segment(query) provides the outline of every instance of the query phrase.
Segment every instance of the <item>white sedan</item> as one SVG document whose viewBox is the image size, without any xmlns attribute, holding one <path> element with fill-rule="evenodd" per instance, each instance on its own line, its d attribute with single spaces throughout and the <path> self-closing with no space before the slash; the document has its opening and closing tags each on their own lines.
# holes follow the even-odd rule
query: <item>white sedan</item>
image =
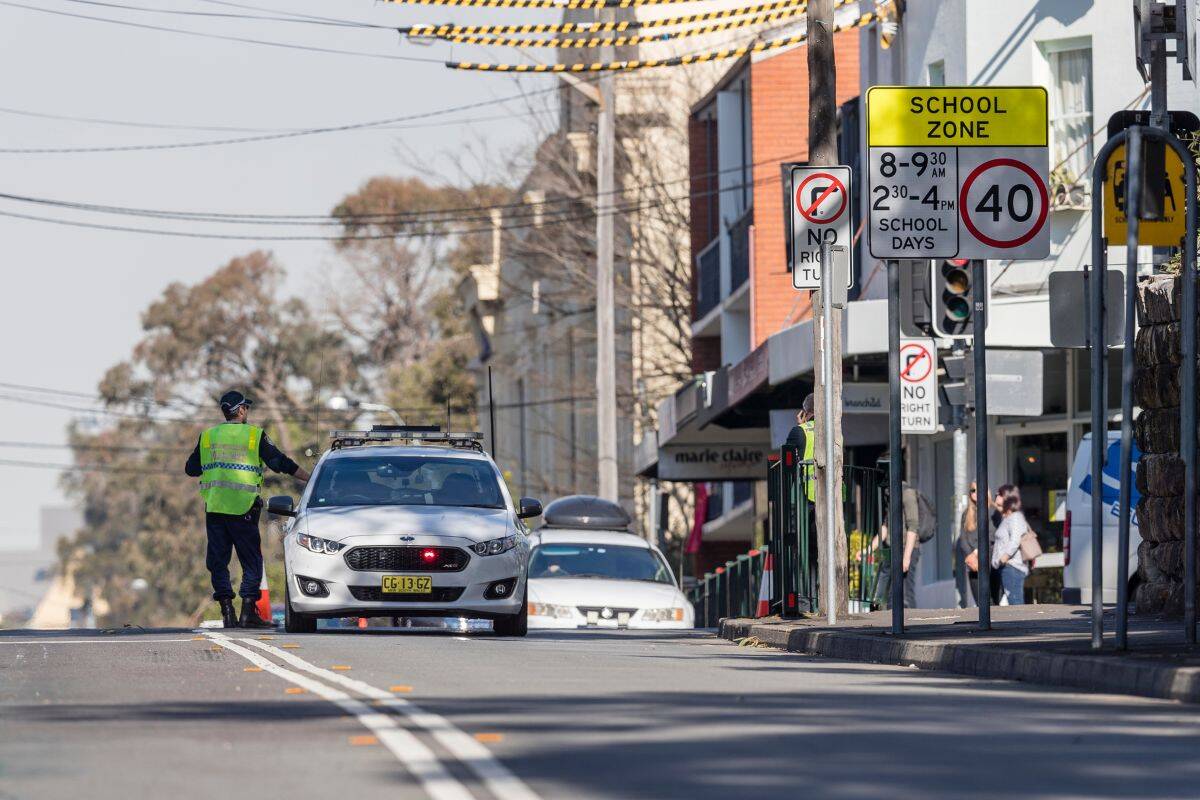
<svg viewBox="0 0 1200 800">
<path fill-rule="evenodd" d="M 640 629 L 687 629 L 694 627 L 693 608 L 676 584 L 673 574 L 661 552 L 636 534 L 615 531 L 544 528 L 533 533 L 528 575 L 529 627 L 543 629 L 603 628 Z"/>
</svg>

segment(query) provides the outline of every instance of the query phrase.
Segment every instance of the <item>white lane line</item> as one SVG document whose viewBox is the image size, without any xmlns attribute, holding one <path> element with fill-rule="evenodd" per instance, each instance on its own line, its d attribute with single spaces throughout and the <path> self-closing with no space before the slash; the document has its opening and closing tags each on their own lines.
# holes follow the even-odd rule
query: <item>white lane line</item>
<svg viewBox="0 0 1200 800">
<path fill-rule="evenodd" d="M 425 711 L 407 699 L 397 697 L 389 692 L 348 676 L 315 666 L 292 654 L 264 642 L 246 639 L 240 641 L 268 652 L 296 668 L 325 679 L 377 701 L 380 706 L 396 710 L 421 728 L 427 731 L 444 747 L 478 776 L 499 800 L 539 800 L 538 795 L 494 757 L 484 745 L 455 726 L 443 716 Z"/>
<path fill-rule="evenodd" d="M 73 644 L 153 644 L 169 642 L 178 642 L 195 641 L 191 638 L 185 639 L 114 639 L 110 638 L 102 639 L 85 639 L 63 640 L 47 639 L 11 641 L 0 638 L 0 645 L 50 645 Z"/>
<path fill-rule="evenodd" d="M 323 683 L 279 666 L 222 634 L 206 632 L 206 635 L 224 647 L 242 656 L 255 665 L 340 707 L 374 734 L 396 757 L 420 783 L 429 796 L 435 800 L 473 800 L 473 796 L 464 785 L 449 773 L 445 766 L 431 750 L 411 733 L 398 725 L 393 717 L 376 711 L 361 701 Z"/>
</svg>

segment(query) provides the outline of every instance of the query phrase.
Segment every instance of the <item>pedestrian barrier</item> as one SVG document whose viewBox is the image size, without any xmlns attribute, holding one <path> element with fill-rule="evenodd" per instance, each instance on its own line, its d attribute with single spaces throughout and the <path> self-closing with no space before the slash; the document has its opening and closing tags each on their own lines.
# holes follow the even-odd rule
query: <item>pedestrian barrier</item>
<svg viewBox="0 0 1200 800">
<path fill-rule="evenodd" d="M 821 611 L 817 557 L 816 505 L 809 497 L 806 488 L 809 476 L 814 474 L 815 463 L 801 460 L 797 447 L 783 446 L 777 459 L 768 468 L 768 546 L 777 556 L 774 564 L 771 609 L 787 619 Z M 884 518 L 886 475 L 881 469 L 846 465 L 843 472 L 843 501 L 847 559 L 847 589 L 850 611 L 854 613 L 870 611 L 887 600 L 881 592 L 880 572 L 887 572 L 888 552 L 878 537 Z"/>
<path fill-rule="evenodd" d="M 768 548 L 758 548 L 739 556 L 703 576 L 689 592 L 689 598 L 695 613 L 695 623 L 697 627 L 716 627 L 723 617 L 750 617 L 755 615 L 764 569 L 768 555 Z"/>
<path fill-rule="evenodd" d="M 797 448 L 784 446 L 768 469 L 767 545 L 737 557 L 701 577 L 688 595 L 695 611 L 696 627 L 715 627 L 721 618 L 762 616 L 760 602 L 764 571 L 770 584 L 768 610 L 789 619 L 820 611 L 815 506 L 805 490 L 806 480 L 815 468 L 814 462 L 800 460 Z M 843 473 L 849 609 L 852 613 L 868 612 L 886 603 L 886 584 L 880 576 L 887 573 L 889 553 L 878 538 L 885 508 L 886 472 L 875 468 L 846 466 Z"/>
</svg>

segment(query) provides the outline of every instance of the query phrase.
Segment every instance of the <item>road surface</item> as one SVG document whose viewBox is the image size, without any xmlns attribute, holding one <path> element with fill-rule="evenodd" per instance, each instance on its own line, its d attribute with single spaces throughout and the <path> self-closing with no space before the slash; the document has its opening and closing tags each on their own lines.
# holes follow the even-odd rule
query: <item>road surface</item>
<svg viewBox="0 0 1200 800">
<path fill-rule="evenodd" d="M 1200 714 L 1196 708 L 1164 701 L 1069 693 L 1004 682 L 973 680 L 896 667 L 843 662 L 733 645 L 697 631 L 668 635 L 607 632 L 533 633 L 525 640 L 351 630 L 259 639 L 256 633 L 178 630 L 129 633 L 4 631 L 0 636 L 0 798 L 240 798 L 419 798 L 523 800 L 562 798 L 840 798 L 1195 797 L 1200 793 Z"/>
</svg>

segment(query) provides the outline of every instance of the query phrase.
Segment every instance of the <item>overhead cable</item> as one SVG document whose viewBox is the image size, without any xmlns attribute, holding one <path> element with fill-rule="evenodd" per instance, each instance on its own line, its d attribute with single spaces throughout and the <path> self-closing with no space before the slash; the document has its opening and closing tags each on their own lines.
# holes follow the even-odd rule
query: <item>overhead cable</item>
<svg viewBox="0 0 1200 800">
<path fill-rule="evenodd" d="M 542 38 L 538 37 L 527 37 L 517 38 L 484 34 L 460 34 L 436 37 L 451 43 L 524 48 L 556 48 L 560 49 L 614 47 L 624 47 L 689 38 L 794 18 L 805 14 L 806 6 L 792 6 L 792 7 L 741 18 L 711 23 L 697 27 L 668 32 L 623 34 L 615 36 L 563 37 Z"/>
<path fill-rule="evenodd" d="M 457 70 L 523 74 L 633 71 L 644 69 L 687 65 L 728 59 L 803 44 L 807 41 L 807 31 L 786 37 L 700 53 L 653 59 L 635 59 L 606 62 L 578 63 L 530 64 L 481 63 L 461 61 L 446 61 L 446 67 Z M 833 27 L 834 33 L 867 25 L 881 18 L 879 9 L 858 15 L 848 22 L 836 23 Z M 843 5 L 853 0 L 839 0 Z"/>
<path fill-rule="evenodd" d="M 774 0 L 749 7 L 740 7 L 651 20 L 630 20 L 585 22 L 508 24 L 494 25 L 422 24 L 400 27 L 399 32 L 414 38 L 430 37 L 447 39 L 463 35 L 615 33 L 700 23 L 716 20 L 790 9 L 804 9 L 807 5 L 807 0 Z"/>
</svg>

